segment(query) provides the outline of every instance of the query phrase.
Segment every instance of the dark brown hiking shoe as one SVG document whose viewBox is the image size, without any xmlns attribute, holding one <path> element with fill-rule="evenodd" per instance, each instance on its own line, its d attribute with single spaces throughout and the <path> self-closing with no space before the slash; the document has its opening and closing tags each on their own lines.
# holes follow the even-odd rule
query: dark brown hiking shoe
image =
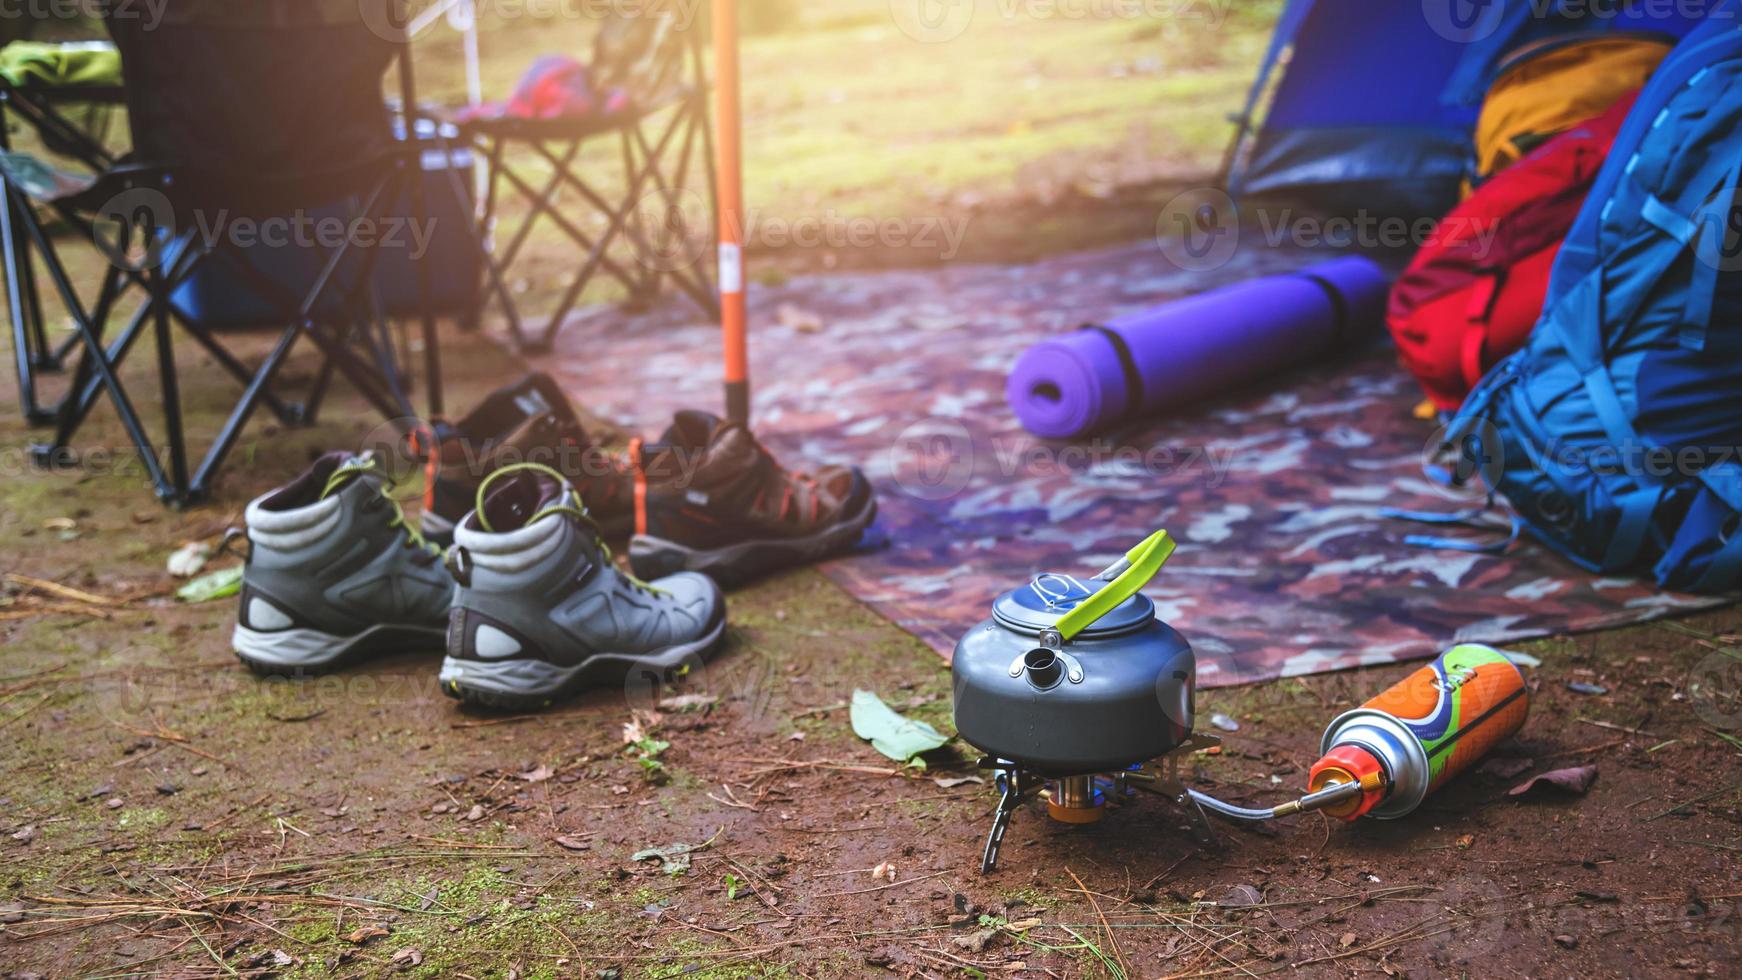
<svg viewBox="0 0 1742 980">
<path fill-rule="evenodd" d="M 632 484 L 627 460 L 598 446 L 590 438 L 563 393 L 549 376 L 538 372 L 494 392 L 456 425 L 436 424 L 434 435 L 437 446 L 430 463 L 421 522 L 425 537 L 444 546 L 451 542 L 454 527 L 473 507 L 478 487 L 488 474 L 504 466 L 527 462 L 547 465 L 561 473 L 580 494 L 591 517 L 608 537 L 628 533 L 633 519 Z"/>
<path fill-rule="evenodd" d="M 628 552 L 634 573 L 647 579 L 684 570 L 705 572 L 723 584 L 736 583 L 768 571 L 812 561 L 851 548 L 875 517 L 876 506 L 870 485 L 858 468 L 831 465 L 808 475 L 783 469 L 744 426 L 699 411 L 680 412 L 658 445 L 631 445 L 636 527 Z"/>
</svg>

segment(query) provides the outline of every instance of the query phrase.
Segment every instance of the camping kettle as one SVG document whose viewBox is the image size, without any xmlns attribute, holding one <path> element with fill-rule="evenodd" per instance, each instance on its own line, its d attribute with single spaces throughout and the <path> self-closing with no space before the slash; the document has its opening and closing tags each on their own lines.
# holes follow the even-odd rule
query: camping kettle
<svg viewBox="0 0 1742 980">
<path fill-rule="evenodd" d="M 991 617 L 971 629 L 956 645 L 953 659 L 954 723 L 962 738 L 994 759 L 1011 762 L 1038 776 L 1059 777 L 1123 770 L 1166 754 L 1190 738 L 1194 719 L 1195 659 L 1189 644 L 1177 631 L 1156 618 L 1154 604 L 1140 593 L 1176 547 L 1166 531 L 1157 531 L 1112 565 L 1086 581 L 1065 573 L 1047 572 L 995 599 Z"/>
</svg>

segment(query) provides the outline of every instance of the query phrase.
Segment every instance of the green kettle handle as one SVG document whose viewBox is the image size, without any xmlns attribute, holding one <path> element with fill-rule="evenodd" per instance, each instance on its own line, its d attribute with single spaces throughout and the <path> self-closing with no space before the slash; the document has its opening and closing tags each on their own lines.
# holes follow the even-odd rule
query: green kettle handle
<svg viewBox="0 0 1742 980">
<path fill-rule="evenodd" d="M 1121 559 L 1099 573 L 1096 578 L 1110 582 L 1060 618 L 1054 627 L 1063 641 L 1068 641 L 1135 594 L 1149 583 L 1175 550 L 1175 543 L 1166 530 L 1158 530 L 1132 549 Z"/>
</svg>

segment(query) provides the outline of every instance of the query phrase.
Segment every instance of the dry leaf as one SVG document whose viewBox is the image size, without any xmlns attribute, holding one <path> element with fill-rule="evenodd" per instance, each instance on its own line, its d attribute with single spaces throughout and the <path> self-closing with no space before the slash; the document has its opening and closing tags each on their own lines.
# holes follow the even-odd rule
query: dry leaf
<svg viewBox="0 0 1742 980">
<path fill-rule="evenodd" d="M 532 783 L 541 782 L 548 780 L 554 775 L 553 771 L 547 766 L 541 764 L 532 770 L 518 775 L 518 778 L 524 781 Z"/>
<path fill-rule="evenodd" d="M 1467 850 L 1473 845 L 1475 838 L 1473 834 L 1465 834 L 1456 839 L 1456 845 L 1459 850 Z"/>
<path fill-rule="evenodd" d="M 404 948 L 394 953 L 391 959 L 392 963 L 402 969 L 419 966 L 423 961 L 423 954 L 415 948 Z"/>
<path fill-rule="evenodd" d="M 1245 907 L 1259 904 L 1263 901 L 1262 896 L 1258 889 L 1249 884 L 1238 884 L 1231 889 L 1230 896 L 1227 900 L 1218 904 L 1234 907 Z"/>
<path fill-rule="evenodd" d="M 698 709 L 710 706 L 718 702 L 718 696 L 699 693 L 687 693 L 662 699 L 657 704 L 658 710 L 670 712 Z"/>
<path fill-rule="evenodd" d="M 622 729 L 623 745 L 633 745 L 651 736 L 658 726 L 661 720 L 659 713 L 636 710 L 632 712 L 631 719 L 623 724 Z"/>
<path fill-rule="evenodd" d="M 1526 794 L 1539 787 L 1551 787 L 1567 793 L 1581 795 L 1586 792 L 1597 777 L 1598 770 L 1596 765 L 1558 769 L 1538 775 L 1508 790 L 1508 796 L 1518 797 Z"/>
<path fill-rule="evenodd" d="M 469 822 L 475 822 L 483 819 L 485 815 L 485 808 L 479 804 L 474 804 L 470 809 L 463 819 Z"/>
<path fill-rule="evenodd" d="M 1356 934 L 1352 932 L 1346 932 L 1339 938 L 1339 945 L 1345 949 L 1353 946 L 1357 939 Z"/>
<path fill-rule="evenodd" d="M 977 776 L 964 776 L 962 777 L 937 777 L 932 780 L 936 786 L 947 789 L 969 784 L 984 784 L 984 778 Z"/>
<path fill-rule="evenodd" d="M 985 951 L 998 935 L 998 929 L 989 927 L 977 931 L 973 933 L 952 938 L 951 943 L 958 948 L 971 953 L 980 953 Z"/>
<path fill-rule="evenodd" d="M 166 563 L 166 569 L 171 576 L 178 578 L 188 578 L 199 573 L 211 556 L 212 550 L 210 546 L 202 542 L 187 542 L 169 556 Z"/>
<path fill-rule="evenodd" d="M 871 870 L 873 878 L 881 879 L 885 878 L 891 882 L 896 881 L 897 873 L 896 866 L 891 862 L 881 862 Z"/>
<path fill-rule="evenodd" d="M 779 323 L 784 326 L 790 327 L 800 333 L 816 333 L 822 329 L 824 323 L 819 315 L 790 303 L 782 303 L 777 307 L 776 316 Z"/>
<path fill-rule="evenodd" d="M 372 940 L 390 935 L 389 930 L 379 925 L 368 925 L 356 929 L 345 936 L 345 940 L 354 945 L 362 945 Z"/>
<path fill-rule="evenodd" d="M 571 835 L 562 835 L 554 838 L 555 843 L 566 850 L 575 851 L 585 851 L 591 848 L 591 843 L 582 837 Z"/>
</svg>

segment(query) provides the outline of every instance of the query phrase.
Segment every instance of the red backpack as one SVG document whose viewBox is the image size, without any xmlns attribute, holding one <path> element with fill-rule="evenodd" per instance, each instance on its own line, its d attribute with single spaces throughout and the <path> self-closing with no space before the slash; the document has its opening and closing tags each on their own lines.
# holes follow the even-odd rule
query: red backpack
<svg viewBox="0 0 1742 980">
<path fill-rule="evenodd" d="M 1523 345 L 1540 315 L 1556 255 L 1635 98 L 1636 92 L 1623 97 L 1603 113 L 1558 136 L 1491 178 L 1449 213 L 1393 286 L 1386 319 L 1403 361 L 1439 410 L 1454 411 L 1488 368 Z"/>
</svg>

